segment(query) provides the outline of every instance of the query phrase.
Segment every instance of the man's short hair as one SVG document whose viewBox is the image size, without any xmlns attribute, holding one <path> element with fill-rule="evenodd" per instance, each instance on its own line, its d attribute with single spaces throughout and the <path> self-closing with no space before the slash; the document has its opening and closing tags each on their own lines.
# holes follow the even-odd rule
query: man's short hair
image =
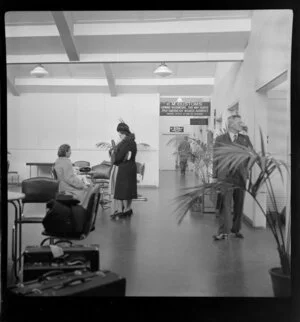
<svg viewBox="0 0 300 322">
<path fill-rule="evenodd" d="M 234 119 L 240 118 L 241 120 L 241 116 L 237 114 L 233 115 L 230 115 L 227 119 L 228 126 L 232 126 L 230 125 L 236 120 Z"/>
<path fill-rule="evenodd" d="M 234 114 L 236 115 L 231 115 L 227 118 L 228 122 L 230 120 L 235 120 L 236 118 L 240 118 L 242 117 L 238 114 Z"/>
</svg>

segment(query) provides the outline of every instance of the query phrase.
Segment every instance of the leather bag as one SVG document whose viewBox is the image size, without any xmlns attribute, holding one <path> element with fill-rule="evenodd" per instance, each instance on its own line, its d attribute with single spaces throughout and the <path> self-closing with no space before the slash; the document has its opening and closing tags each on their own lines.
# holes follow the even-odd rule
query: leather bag
<svg viewBox="0 0 300 322">
<path fill-rule="evenodd" d="M 88 211 L 79 204 L 78 206 L 79 200 L 66 198 L 64 200 L 62 196 L 58 196 L 58 198 L 50 200 L 47 205 L 48 210 L 42 222 L 45 230 L 49 233 L 54 235 L 64 233 L 79 233 L 83 232 L 86 222 L 86 211 Z"/>
</svg>

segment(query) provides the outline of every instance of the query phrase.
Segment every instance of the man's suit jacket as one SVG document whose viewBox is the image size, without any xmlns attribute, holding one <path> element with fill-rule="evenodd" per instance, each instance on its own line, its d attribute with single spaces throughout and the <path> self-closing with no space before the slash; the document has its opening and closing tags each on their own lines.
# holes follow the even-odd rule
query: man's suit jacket
<svg viewBox="0 0 300 322">
<path fill-rule="evenodd" d="M 226 181 L 227 182 L 239 185 L 244 185 L 248 176 L 248 172 L 246 163 L 241 163 L 235 172 L 229 171 L 229 169 L 227 168 L 220 170 L 218 167 L 220 161 L 216 161 L 214 157 L 213 164 L 213 178 L 217 178 L 217 179 Z M 216 138 L 214 146 L 214 151 L 219 147 L 225 144 L 231 145 L 233 144 L 230 137 L 228 132 L 221 135 Z M 251 141 L 247 135 L 239 134 L 237 138 L 236 143 L 242 145 L 246 147 L 252 147 Z"/>
</svg>

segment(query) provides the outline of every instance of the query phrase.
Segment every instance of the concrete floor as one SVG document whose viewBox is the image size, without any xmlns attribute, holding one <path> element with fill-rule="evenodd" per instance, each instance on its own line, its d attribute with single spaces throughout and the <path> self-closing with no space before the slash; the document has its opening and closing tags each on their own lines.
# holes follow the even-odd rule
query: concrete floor
<svg viewBox="0 0 300 322">
<path fill-rule="evenodd" d="M 174 214 L 174 206 L 170 200 L 178 194 L 180 187 L 194 185 L 194 173 L 188 173 L 183 179 L 177 171 L 160 171 L 160 188 L 138 188 L 139 192 L 148 198 L 148 202 L 134 202 L 133 207 L 134 215 L 130 218 L 117 221 L 110 220 L 110 209 L 104 211 L 100 208 L 96 224 L 96 229 L 85 240 L 77 243 L 100 244 L 100 268 L 113 271 L 127 278 L 126 296 L 188 296 L 211 297 L 273 297 L 272 288 L 268 269 L 279 265 L 275 242 L 271 233 L 268 229 L 253 229 L 244 223 L 242 231 L 246 239 L 231 239 L 217 242 L 212 240 L 212 235 L 217 231 L 217 221 L 213 212 L 202 215 L 198 213 L 188 214 L 181 225 L 177 225 L 177 219 Z M 38 245 L 42 239 L 41 233 L 42 225 L 24 225 L 23 232 L 23 248 L 27 245 Z M 39 213 L 43 215 L 45 209 L 44 205 L 26 205 L 26 212 L 35 215 Z M 8 254 L 10 257 L 11 230 L 13 214 L 13 208 L 9 206 Z M 15 191 L 21 189 L 14 187 L 9 188 Z"/>
</svg>

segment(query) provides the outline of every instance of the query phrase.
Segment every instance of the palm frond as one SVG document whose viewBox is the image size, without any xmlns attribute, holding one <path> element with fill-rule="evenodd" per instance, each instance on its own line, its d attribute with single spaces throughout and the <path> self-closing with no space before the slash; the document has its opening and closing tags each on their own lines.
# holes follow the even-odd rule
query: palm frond
<svg viewBox="0 0 300 322">
<path fill-rule="evenodd" d="M 198 158 L 210 164 L 213 155 L 215 167 L 219 170 L 233 171 L 237 170 L 241 165 L 247 169 L 248 173 L 248 182 L 246 187 L 238 187 L 247 192 L 253 199 L 264 215 L 270 228 L 276 242 L 283 271 L 289 273 L 290 271 L 290 261 L 288 251 L 286 248 L 283 230 L 279 214 L 278 205 L 270 177 L 277 172 L 280 176 L 283 183 L 285 181 L 284 173 L 290 174 L 290 169 L 286 162 L 276 159 L 267 153 L 262 131 L 263 130 L 259 129 L 260 137 L 260 150 L 258 153 L 253 147 L 247 147 L 236 144 L 228 144 L 217 142 L 213 149 L 209 149 L 205 144 L 199 142 L 199 145 L 205 153 L 197 153 Z M 206 192 L 214 190 L 222 190 L 220 184 L 224 186 L 224 182 L 219 181 L 212 184 L 207 182 L 210 173 L 201 168 L 199 171 L 199 176 L 203 181 L 203 185 L 182 189 L 182 194 L 175 198 L 177 205 L 176 213 L 179 219 L 177 224 L 180 224 L 188 212 L 199 198 Z M 268 216 L 265 209 L 257 196 L 262 187 L 266 187 L 268 195 L 275 211 L 275 217 Z M 233 189 L 238 186 L 229 186 Z"/>
<path fill-rule="evenodd" d="M 245 164 L 246 166 L 248 165 L 251 158 L 251 156 L 253 160 L 253 154 L 252 149 L 238 144 L 231 145 L 221 144 L 219 146 L 214 149 L 214 158 L 216 162 L 216 167 L 221 171 L 226 169 L 227 168 L 232 171 L 238 170 L 237 169 L 241 163 Z"/>
<path fill-rule="evenodd" d="M 180 224 L 188 212 L 197 201 L 199 197 L 203 195 L 205 192 L 209 192 L 226 189 L 233 187 L 232 185 L 221 181 L 213 183 L 206 183 L 199 185 L 191 187 L 183 188 L 181 189 L 182 193 L 175 197 L 173 201 L 177 206 L 174 213 L 178 216 L 178 224 Z"/>
<path fill-rule="evenodd" d="M 290 176 L 290 170 L 288 166 L 285 162 L 281 160 L 277 160 L 271 157 L 270 160 L 270 161 L 274 167 L 277 167 L 272 171 L 273 173 L 276 169 L 280 175 L 282 182 L 284 182 L 284 178 L 282 170 L 282 166 L 284 168 L 288 176 L 289 174 Z"/>
<path fill-rule="evenodd" d="M 148 148 L 150 147 L 150 145 L 146 143 L 137 143 L 137 149 Z"/>
<path fill-rule="evenodd" d="M 266 153 L 264 139 L 263 140 L 263 135 L 261 127 L 259 127 L 260 136 L 261 144 L 261 152 L 263 157 L 264 157 Z"/>
<path fill-rule="evenodd" d="M 171 138 L 166 144 L 168 146 L 172 145 L 173 146 L 177 146 L 178 142 L 178 138 L 175 136 Z"/>
<path fill-rule="evenodd" d="M 100 142 L 96 144 L 96 147 L 103 149 L 104 149 L 108 150 L 112 147 L 110 143 L 104 142 Z"/>
</svg>

